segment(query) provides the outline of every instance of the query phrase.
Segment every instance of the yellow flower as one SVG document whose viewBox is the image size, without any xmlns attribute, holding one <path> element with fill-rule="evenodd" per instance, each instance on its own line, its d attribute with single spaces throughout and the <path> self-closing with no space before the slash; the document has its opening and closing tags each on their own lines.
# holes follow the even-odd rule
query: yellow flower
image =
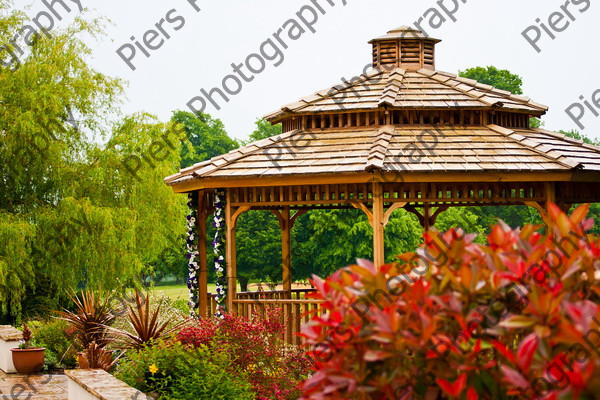
<svg viewBox="0 0 600 400">
<path fill-rule="evenodd" d="M 154 364 L 153 364 L 149 367 L 149 371 L 153 374 L 154 374 L 159 371 L 158 367 Z"/>
</svg>

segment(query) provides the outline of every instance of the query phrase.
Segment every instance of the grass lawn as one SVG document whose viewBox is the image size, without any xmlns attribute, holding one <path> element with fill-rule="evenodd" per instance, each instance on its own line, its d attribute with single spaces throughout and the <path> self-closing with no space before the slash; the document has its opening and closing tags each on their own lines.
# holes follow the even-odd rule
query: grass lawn
<svg viewBox="0 0 600 400">
<path fill-rule="evenodd" d="M 153 293 L 158 295 L 163 294 L 172 300 L 184 299 L 187 300 L 189 292 L 186 284 L 180 284 L 176 285 L 155 286 L 151 290 Z M 294 283 L 293 288 L 308 288 L 311 286 L 308 284 L 298 283 Z M 216 293 L 216 284 L 208 284 L 208 292 L 212 293 Z M 249 291 L 257 291 L 257 284 L 252 282 L 249 286 Z M 263 284 L 262 286 L 264 290 L 270 290 L 267 284 Z M 282 290 L 282 286 L 280 283 L 277 287 L 277 290 Z M 238 283 L 237 291 L 240 293 L 241 289 Z"/>
<path fill-rule="evenodd" d="M 187 300 L 189 295 L 189 291 L 186 284 L 180 284 L 178 285 L 155 286 L 150 290 L 155 294 L 163 294 L 172 300 L 184 299 Z M 208 284 L 208 292 L 212 293 L 216 292 L 216 284 Z M 239 291 L 239 284 L 238 289 Z"/>
</svg>

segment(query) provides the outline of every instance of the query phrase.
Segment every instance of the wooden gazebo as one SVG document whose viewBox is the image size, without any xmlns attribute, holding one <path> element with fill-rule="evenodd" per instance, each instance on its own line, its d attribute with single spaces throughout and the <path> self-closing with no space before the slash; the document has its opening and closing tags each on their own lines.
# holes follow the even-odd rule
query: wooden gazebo
<svg viewBox="0 0 600 400">
<path fill-rule="evenodd" d="M 434 223 L 437 216 L 449 207 L 468 206 L 527 205 L 544 212 L 547 200 L 568 209 L 571 204 L 600 201 L 600 148 L 556 133 L 530 127 L 530 118 L 545 115 L 547 108 L 528 99 L 478 82 L 435 70 L 435 46 L 439 41 L 407 27 L 401 27 L 373 40 L 373 70 L 345 84 L 319 91 L 266 116 L 272 124 L 283 123 L 283 133 L 189 167 L 165 179 L 176 193 L 199 192 L 198 219 L 200 262 L 200 313 L 205 316 L 215 310 L 206 288 L 205 220 L 209 216 L 216 188 L 226 191 L 226 252 L 228 287 L 227 308 L 249 314 L 253 305 L 269 302 L 281 305 L 290 316 L 290 331 L 298 330 L 300 313 L 311 303 L 291 287 L 293 271 L 290 253 L 290 230 L 296 218 L 308 210 L 322 208 L 355 208 L 365 211 L 373 228 L 374 263 L 384 263 L 384 229 L 393 211 L 402 208 L 416 214 L 425 229 Z M 236 254 L 235 225 L 240 214 L 252 209 L 270 210 L 277 215 L 282 229 L 283 290 L 258 297 L 251 293 L 236 293 Z"/>
</svg>

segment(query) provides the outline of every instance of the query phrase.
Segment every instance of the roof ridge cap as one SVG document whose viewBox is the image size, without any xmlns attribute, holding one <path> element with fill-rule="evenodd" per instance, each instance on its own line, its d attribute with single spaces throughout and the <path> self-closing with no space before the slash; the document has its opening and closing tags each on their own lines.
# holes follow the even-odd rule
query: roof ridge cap
<svg viewBox="0 0 600 400">
<path fill-rule="evenodd" d="M 512 100 L 520 102 L 530 106 L 536 108 L 546 111 L 548 110 L 548 106 L 547 106 L 534 102 L 530 97 L 513 93 L 512 92 L 500 89 L 492 85 L 482 83 L 476 80 L 471 79 L 458 76 L 456 79 L 468 85 L 470 85 L 477 89 L 491 93 L 507 97 Z"/>
<path fill-rule="evenodd" d="M 436 78 L 436 75 L 440 73 L 436 71 L 437 73 L 428 77 L 435 80 L 441 84 L 460 92 L 480 102 L 489 107 L 493 107 L 495 103 L 491 103 L 487 101 L 481 99 L 481 97 L 478 97 L 473 94 L 469 93 L 471 91 L 466 91 L 459 88 L 455 86 L 452 86 L 447 83 L 450 81 L 457 81 L 463 84 L 467 83 L 458 80 L 456 76 L 452 77 L 449 79 L 444 81 Z M 420 73 L 424 76 L 425 74 Z M 473 89 L 475 89 L 472 85 Z M 443 75 L 445 74 L 440 74 Z M 444 75 L 447 76 L 449 75 Z"/>
<path fill-rule="evenodd" d="M 365 167 L 365 171 L 371 171 L 375 169 L 383 170 L 384 163 L 388 150 L 389 145 L 393 135 L 395 132 L 395 127 L 392 125 L 384 125 L 378 130 L 369 153 Z"/>
<path fill-rule="evenodd" d="M 440 71 L 436 71 L 436 73 L 451 78 L 443 82 L 436 79 L 439 82 L 443 84 L 451 80 L 457 81 L 470 86 L 475 89 L 494 94 L 514 100 L 531 107 L 539 109 L 543 111 L 548 111 L 549 107 L 535 102 L 530 98 L 526 96 L 517 95 L 511 92 L 497 88 L 492 85 L 485 84 L 473 79 L 461 77 L 457 75 L 450 73 Z M 477 97 L 477 99 L 491 106 L 495 104 L 502 103 L 501 101 L 494 103 L 490 103 Z M 460 89 L 456 89 L 458 90 L 472 97 L 474 97 L 468 91 L 464 91 Z M 429 76 L 434 79 L 435 73 L 434 75 Z"/>
<path fill-rule="evenodd" d="M 220 165 L 214 165 L 213 160 L 225 159 L 224 157 L 229 154 L 236 152 L 234 151 L 230 152 L 224 155 L 219 156 L 215 157 L 210 160 L 213 164 L 215 168 L 209 171 L 203 172 L 202 174 L 198 174 L 196 170 L 192 174 L 193 177 L 200 177 L 209 173 L 211 173 L 225 166 L 227 166 L 245 157 L 253 154 L 263 149 L 268 145 L 276 144 L 292 136 L 301 131 L 302 130 L 296 129 L 291 131 L 267 138 L 261 140 L 256 142 L 251 143 L 243 147 L 236 149 L 240 154 L 240 155 L 229 160 L 225 160 L 226 162 Z M 256 146 L 256 149 L 248 152 L 243 152 L 241 151 L 248 148 L 252 146 Z"/>
<path fill-rule="evenodd" d="M 492 130 L 499 133 L 516 142 L 520 145 L 549 159 L 571 169 L 576 169 L 580 167 L 581 163 L 575 161 L 564 155 L 559 155 L 551 149 L 547 152 L 537 149 L 541 146 L 546 148 L 546 146 L 533 140 L 521 135 L 516 131 L 494 124 L 488 124 L 487 127 Z M 532 144 L 537 144 L 534 146 L 530 145 Z"/>
<path fill-rule="evenodd" d="M 328 87 L 314 92 L 312 94 L 300 97 L 297 101 L 287 104 L 274 111 L 263 116 L 263 118 L 268 120 L 274 118 L 288 110 L 292 112 L 297 112 L 313 103 L 324 99 L 329 98 L 338 93 L 364 83 L 373 77 L 379 75 L 384 75 L 388 72 L 382 69 L 372 68 L 367 72 L 354 77 L 349 81 L 345 80 L 340 83 Z M 320 98 L 315 98 L 316 96 L 320 96 Z M 306 104 L 298 104 L 303 102 Z M 401 69 L 402 68 L 398 68 L 394 70 Z M 325 93 L 324 95 L 320 93 Z"/>
<path fill-rule="evenodd" d="M 448 72 L 435 70 L 435 73 L 445 76 L 458 81 L 465 84 L 473 86 L 475 88 L 489 92 L 505 96 L 514 100 L 522 102 L 532 107 L 547 111 L 550 107 L 535 102 L 530 98 L 526 96 L 517 95 L 511 92 L 500 89 L 492 85 L 485 84 L 475 80 L 469 78 L 461 77 L 459 75 Z M 516 97 L 520 97 L 529 101 L 525 101 Z M 479 85 L 483 85 L 487 87 L 478 87 Z M 435 75 L 430 75 L 431 78 Z"/>
<path fill-rule="evenodd" d="M 584 142 L 583 140 L 572 138 L 562 133 L 539 128 L 534 128 L 534 132 L 535 131 L 541 132 L 560 139 L 570 142 L 579 146 L 594 150 L 600 153 L 600 146 Z"/>
<path fill-rule="evenodd" d="M 299 131 L 297 129 L 257 141 L 236 149 L 224 154 L 216 156 L 187 168 L 180 170 L 178 173 L 165 178 L 165 183 L 170 183 L 187 175 L 193 178 L 202 176 L 212 172 L 239 160 L 244 157 L 255 153 L 263 149 L 268 145 L 277 143 L 288 138 Z M 200 170 L 209 166 L 212 166 L 213 168 L 200 174 L 196 173 Z M 226 157 L 234 155 L 236 153 L 240 153 L 227 161 Z M 221 160 L 226 161 L 218 166 L 214 164 Z M 244 150 L 254 146 L 256 149 L 244 152 Z"/>
<path fill-rule="evenodd" d="M 394 106 L 404 79 L 406 72 L 407 71 L 401 68 L 396 68 L 390 73 L 386 82 L 386 85 L 379 100 L 379 105 L 383 106 L 387 105 Z"/>
</svg>

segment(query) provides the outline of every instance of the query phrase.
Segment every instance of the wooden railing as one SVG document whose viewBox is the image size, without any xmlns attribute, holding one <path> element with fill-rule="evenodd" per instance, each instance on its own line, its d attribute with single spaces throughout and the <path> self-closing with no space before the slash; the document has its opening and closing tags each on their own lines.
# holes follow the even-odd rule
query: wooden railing
<svg viewBox="0 0 600 400">
<path fill-rule="evenodd" d="M 286 291 L 266 291 L 244 292 L 237 293 L 236 297 L 238 300 L 249 299 L 265 299 L 263 300 L 272 299 L 274 300 L 279 299 L 305 299 L 306 294 L 315 292 L 315 289 L 310 288 L 308 289 L 292 289 L 291 293 Z"/>
<path fill-rule="evenodd" d="M 241 299 L 239 300 L 234 300 L 234 311 L 239 315 L 249 318 L 257 315 L 264 317 L 269 314 L 277 316 L 284 327 L 284 331 L 281 338 L 288 343 L 297 345 L 301 344 L 301 337 L 297 335 L 300 332 L 301 324 L 309 321 L 312 316 L 318 313 L 322 301 L 309 299 Z M 276 308 L 280 312 L 275 312 Z"/>
<path fill-rule="evenodd" d="M 296 334 L 300 332 L 301 324 L 309 321 L 310 318 L 318 312 L 321 301 L 306 298 L 307 294 L 315 292 L 315 289 L 294 289 L 290 292 L 282 291 L 242 292 L 237 294 L 237 298 L 233 301 L 234 305 L 234 312 L 247 318 L 251 318 L 255 316 L 264 317 L 269 314 L 273 314 L 278 315 L 279 321 L 284 327 L 284 332 L 281 338 L 291 344 L 299 345 L 302 339 Z M 208 309 L 208 316 L 214 315 L 216 308 L 215 294 L 209 294 Z M 279 312 L 274 314 L 276 308 Z"/>
</svg>

